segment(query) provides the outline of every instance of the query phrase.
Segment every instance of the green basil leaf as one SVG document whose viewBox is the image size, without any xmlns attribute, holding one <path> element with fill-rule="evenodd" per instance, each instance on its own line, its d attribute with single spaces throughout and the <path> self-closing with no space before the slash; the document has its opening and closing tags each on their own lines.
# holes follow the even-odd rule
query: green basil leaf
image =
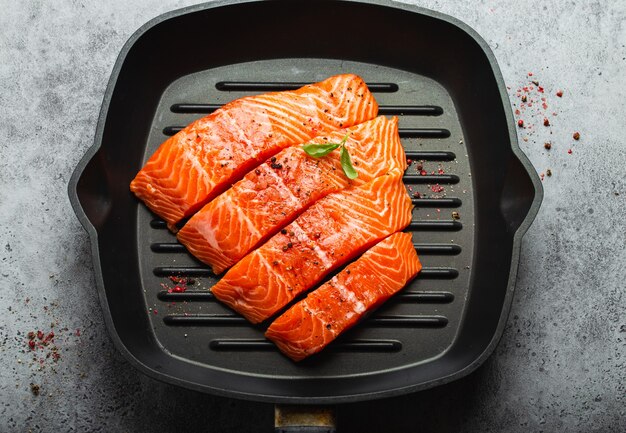
<svg viewBox="0 0 626 433">
<path fill-rule="evenodd" d="M 347 149 L 343 146 L 341 147 L 340 156 L 341 165 L 344 172 L 349 179 L 354 179 L 358 177 L 358 174 L 354 168 L 352 164 L 350 156 Z"/>
<path fill-rule="evenodd" d="M 342 144 L 338 143 L 327 143 L 323 144 L 307 144 L 302 146 L 302 149 L 310 156 L 317 158 L 319 158 L 327 155 L 334 150 L 338 148 Z"/>
</svg>

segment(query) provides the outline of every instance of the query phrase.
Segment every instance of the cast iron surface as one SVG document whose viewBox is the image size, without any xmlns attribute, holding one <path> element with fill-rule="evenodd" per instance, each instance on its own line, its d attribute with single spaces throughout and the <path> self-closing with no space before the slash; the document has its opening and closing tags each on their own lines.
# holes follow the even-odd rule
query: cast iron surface
<svg viewBox="0 0 626 433">
<path fill-rule="evenodd" d="M 257 3 L 219 3 L 172 12 L 147 24 L 128 41 L 116 63 L 102 109 L 94 146 L 77 167 L 70 184 L 70 197 L 78 217 L 90 233 L 99 292 L 109 329 L 118 347 L 135 366 L 156 378 L 196 389 L 245 398 L 298 403 L 354 401 L 422 389 L 457 378 L 473 370 L 491 353 L 501 333 L 513 294 L 520 239 L 538 210 L 542 188 L 519 149 L 504 87 L 494 58 L 482 40 L 470 28 L 439 14 L 408 6 L 345 2 L 321 2 L 311 9 L 298 2 L 273 1 Z M 128 190 L 129 182 L 160 142 L 180 127 L 235 98 L 275 88 L 293 87 L 341 72 L 355 72 L 371 83 L 383 115 L 400 115 L 401 136 L 409 158 L 419 161 L 428 176 L 419 175 L 415 161 L 404 178 L 411 192 L 420 192 L 410 229 L 426 270 L 403 293 L 320 355 L 299 364 L 292 363 L 262 339 L 262 327 L 253 327 L 211 298 L 209 290 L 216 278 L 175 243 L 175 238 Z M 161 286 L 169 275 L 197 276 L 197 284 L 185 294 L 168 294 Z M 315 23 L 326 18 L 342 23 L 341 35 L 316 31 Z M 269 28 L 259 21 L 241 17 L 272 16 L 284 25 Z M 216 43 L 215 34 L 229 34 L 228 44 Z M 462 217 L 457 221 L 451 217 L 454 210 Z M 238 33 L 227 31 L 236 22 Z M 307 13 L 306 21 L 293 19 Z"/>
</svg>

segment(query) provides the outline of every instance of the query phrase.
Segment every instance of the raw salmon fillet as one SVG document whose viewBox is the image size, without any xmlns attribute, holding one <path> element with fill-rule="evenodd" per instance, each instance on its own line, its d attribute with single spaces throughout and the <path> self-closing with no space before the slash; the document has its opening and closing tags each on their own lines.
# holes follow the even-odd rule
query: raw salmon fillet
<svg viewBox="0 0 626 433">
<path fill-rule="evenodd" d="M 319 159 L 308 156 L 300 146 L 289 147 L 248 174 L 230 189 L 210 202 L 191 218 L 177 234 L 178 239 L 196 257 L 205 263 L 211 265 L 214 273 L 219 274 L 233 265 L 250 251 L 273 235 L 310 205 L 326 195 L 349 187 L 362 185 L 395 168 L 404 171 L 407 167 L 405 154 L 398 133 L 398 118 L 389 119 L 381 116 L 367 122 L 315 138 L 311 143 L 338 143 L 348 134 L 345 145 L 358 172 L 358 177 L 352 181 L 342 172 L 339 149 Z"/>
<path fill-rule="evenodd" d="M 306 141 L 320 134 L 361 123 L 376 117 L 378 106 L 363 80 L 355 75 L 347 74 L 332 77 L 318 83 L 306 86 L 294 91 L 276 92 L 242 98 L 229 103 L 213 113 L 192 123 L 162 144 L 139 172 L 131 183 L 130 190 L 155 213 L 165 219 L 172 230 L 177 222 L 195 212 L 264 160 L 288 146 Z"/>
<path fill-rule="evenodd" d="M 228 271 L 218 283 L 212 287 L 212 294 L 255 324 L 272 316 L 290 302 L 299 294 L 309 289 L 319 282 L 330 272 L 348 261 L 385 237 L 407 226 L 411 220 L 412 205 L 402 180 L 402 170 L 396 169 L 362 186 L 330 194 L 314 204 L 294 221 L 257 249 L 250 253 Z"/>
<path fill-rule="evenodd" d="M 274 342 L 283 353 L 295 361 L 299 361 L 321 350 L 342 333 L 354 325 L 365 315 L 378 307 L 407 284 L 406 283 L 415 277 L 421 269 L 421 264 L 413 246 L 411 233 L 395 233 L 365 252 L 362 257 L 348 266 L 329 281 L 310 293 L 305 299 L 298 302 L 272 323 L 265 333 L 266 337 Z"/>
</svg>

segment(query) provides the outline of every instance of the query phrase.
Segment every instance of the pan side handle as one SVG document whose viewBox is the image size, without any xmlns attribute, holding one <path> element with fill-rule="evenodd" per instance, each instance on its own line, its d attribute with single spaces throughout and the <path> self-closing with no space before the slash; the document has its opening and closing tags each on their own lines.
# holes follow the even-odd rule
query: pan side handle
<svg viewBox="0 0 626 433">
<path fill-rule="evenodd" d="M 335 416 L 333 408 L 325 406 L 320 407 L 285 405 L 275 405 L 275 433 L 336 433 L 335 422 Z"/>
<path fill-rule="evenodd" d="M 537 192 L 533 182 L 533 176 L 538 179 L 536 173 L 530 171 L 515 155 L 511 155 L 507 163 L 506 174 L 504 181 L 500 198 L 500 209 L 502 216 L 506 222 L 508 230 L 515 233 L 527 216 L 533 205 Z M 537 188 L 541 188 L 540 184 Z"/>
</svg>

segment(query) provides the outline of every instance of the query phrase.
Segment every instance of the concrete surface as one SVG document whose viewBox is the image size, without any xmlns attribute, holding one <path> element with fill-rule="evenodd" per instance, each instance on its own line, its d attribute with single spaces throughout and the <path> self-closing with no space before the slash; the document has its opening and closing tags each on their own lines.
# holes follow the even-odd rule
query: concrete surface
<svg viewBox="0 0 626 433">
<path fill-rule="evenodd" d="M 626 98 L 626 1 L 426 1 L 414 3 L 458 17 L 479 32 L 493 49 L 510 90 L 511 102 L 521 104 L 515 91 L 536 78 L 544 88 L 549 108 L 542 113 L 538 103 L 519 114 L 530 128 L 520 129 L 521 145 L 539 172 L 553 174 L 544 178 L 545 199 L 537 219 L 523 241 L 522 259 L 514 303 L 502 341 L 493 356 L 474 375 L 430 391 L 389 400 L 339 407 L 340 431 L 377 432 L 423 431 L 428 432 L 626 432 L 626 251 L 625 102 Z M 105 329 L 94 285 L 88 237 L 73 214 L 65 191 L 71 171 L 92 142 L 101 101 L 114 61 L 124 42 L 141 24 L 162 13 L 195 2 L 166 0 L 87 2 L 65 0 L 17 2 L 0 0 L 0 312 L 0 431 L 217 432 L 272 431 L 272 406 L 203 395 L 159 383 L 135 372 L 114 349 Z M 56 348 L 34 337 L 43 361 L 32 359 L 27 343 L 29 330 L 54 331 Z M 540 125 L 546 112 L 553 126 Z M 542 145 L 547 139 L 553 143 L 549 152 Z M 580 141 L 572 140 L 573 131 L 580 131 Z M 562 99 L 555 96 L 557 88 L 564 91 Z"/>
</svg>

